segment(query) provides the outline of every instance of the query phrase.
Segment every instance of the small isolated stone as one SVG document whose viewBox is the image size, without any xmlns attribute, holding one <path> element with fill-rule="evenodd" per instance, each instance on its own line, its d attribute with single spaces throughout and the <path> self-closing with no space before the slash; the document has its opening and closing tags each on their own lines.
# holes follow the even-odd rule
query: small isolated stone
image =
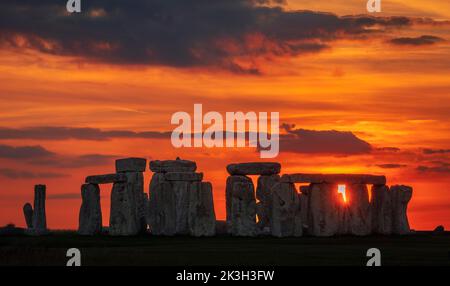
<svg viewBox="0 0 450 286">
<path fill-rule="evenodd" d="M 23 207 L 23 210 L 26 223 L 27 227 L 27 228 L 31 229 L 33 226 L 33 209 L 30 203 L 26 203 Z"/>
<path fill-rule="evenodd" d="M 443 225 L 440 225 L 436 227 L 433 231 L 434 234 L 443 234 L 445 231 L 445 229 Z"/>
<path fill-rule="evenodd" d="M 227 170 L 230 175 L 272 175 L 279 174 L 281 169 L 281 164 L 274 162 L 253 162 L 249 163 L 230 164 L 227 166 Z"/>
<path fill-rule="evenodd" d="M 183 172 L 167 172 L 169 173 L 165 173 L 165 180 L 170 181 L 202 181 L 203 177 L 203 173 Z"/>
<path fill-rule="evenodd" d="M 402 235 L 410 233 L 410 228 L 407 216 L 407 206 L 412 197 L 412 193 L 413 191 L 412 187 L 407 186 L 403 185 L 396 185 L 391 187 L 390 189 L 392 201 L 393 216 L 392 219 L 392 233 Z"/>
<path fill-rule="evenodd" d="M 104 184 L 120 182 L 126 182 L 127 178 L 127 176 L 123 173 L 113 173 L 115 174 L 98 175 L 90 176 L 86 177 L 85 182 L 85 183 L 90 184 Z"/>
<path fill-rule="evenodd" d="M 157 173 L 178 172 L 195 172 L 197 168 L 196 164 L 194 161 L 184 160 L 178 158 L 175 160 L 167 160 L 159 161 L 161 160 L 150 161 L 150 162 L 149 166 L 151 171 Z"/>
<path fill-rule="evenodd" d="M 46 214 L 45 204 L 46 198 L 46 185 L 36 185 L 35 188 L 34 206 L 33 211 L 33 221 L 32 226 L 33 224 L 32 235 L 41 235 L 47 233 Z"/>
<path fill-rule="evenodd" d="M 116 160 L 115 165 L 116 163 L 116 172 L 122 173 L 123 172 L 145 172 L 147 162 L 146 159 L 142 158 L 127 158 L 123 159 L 120 159 Z"/>
<path fill-rule="evenodd" d="M 101 233 L 102 229 L 102 217 L 100 201 L 100 189 L 98 185 L 94 184 L 84 184 L 81 188 L 82 204 L 80 209 L 79 218 L 79 224 L 78 233 L 81 235 L 92 235 L 96 234 Z"/>
</svg>

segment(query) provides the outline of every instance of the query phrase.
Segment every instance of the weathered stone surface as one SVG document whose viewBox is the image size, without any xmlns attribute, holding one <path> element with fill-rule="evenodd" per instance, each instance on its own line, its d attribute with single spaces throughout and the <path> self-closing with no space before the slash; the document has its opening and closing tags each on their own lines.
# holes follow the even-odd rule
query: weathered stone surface
<svg viewBox="0 0 450 286">
<path fill-rule="evenodd" d="M 300 186 L 300 192 L 299 196 L 301 213 L 301 217 L 303 225 L 303 227 L 308 227 L 308 215 L 309 203 L 308 205 L 309 198 L 308 198 L 310 186 Z"/>
<path fill-rule="evenodd" d="M 337 191 L 337 185 L 333 184 L 322 183 L 320 184 L 311 184 L 308 197 L 309 198 L 308 219 L 308 233 L 314 236 L 332 236 L 338 234 L 341 226 L 342 212 L 343 214 L 341 199 Z"/>
<path fill-rule="evenodd" d="M 302 236 L 302 224 L 300 206 L 299 198 L 295 188 L 295 185 L 291 183 L 278 183 L 273 186 L 272 191 L 273 202 L 272 211 L 273 211 L 271 223 L 271 232 L 273 236 L 279 237 Z"/>
<path fill-rule="evenodd" d="M 165 180 L 170 181 L 202 181 L 203 177 L 203 173 L 183 172 L 169 172 L 165 173 Z"/>
<path fill-rule="evenodd" d="M 407 216 L 407 205 L 411 199 L 413 190 L 412 187 L 407 186 L 403 185 L 394 185 L 396 186 L 391 186 L 390 190 L 392 198 L 393 215 L 392 222 L 392 232 L 395 234 L 401 234 L 399 235 L 408 234 L 411 232 Z"/>
<path fill-rule="evenodd" d="M 23 207 L 23 211 L 25 219 L 26 224 L 28 229 L 31 229 L 33 226 L 33 209 L 30 203 L 26 203 Z"/>
<path fill-rule="evenodd" d="M 174 192 L 175 198 L 176 227 L 175 233 L 184 235 L 189 234 L 188 216 L 189 208 L 189 200 L 190 188 L 191 182 L 181 181 L 172 181 L 171 184 L 172 188 L 172 192 Z"/>
<path fill-rule="evenodd" d="M 235 236 L 256 236 L 257 232 L 256 223 L 256 205 L 254 185 L 251 181 L 238 182 L 234 182 L 232 187 L 231 200 L 231 234 Z"/>
<path fill-rule="evenodd" d="M 160 176 L 154 177 L 158 174 L 154 174 L 151 185 L 150 202 L 151 223 L 150 228 L 152 234 L 157 235 L 164 235 L 171 236 L 176 233 L 176 203 L 175 194 L 172 189 L 172 185 L 168 182 L 163 180 L 162 181 Z"/>
<path fill-rule="evenodd" d="M 79 218 L 79 224 L 78 233 L 81 235 L 94 235 L 102 232 L 102 217 L 100 199 L 100 187 L 96 184 L 84 184 L 81 188 L 82 204 L 80 209 Z"/>
<path fill-rule="evenodd" d="M 231 233 L 232 216 L 231 208 L 232 202 L 232 195 L 233 187 L 234 183 L 239 182 L 247 182 L 252 185 L 252 181 L 249 177 L 243 176 L 239 176 L 235 175 L 237 176 L 230 176 L 227 178 L 226 185 L 226 218 L 227 228 L 230 233 Z"/>
<path fill-rule="evenodd" d="M 386 176 L 380 176 L 361 174 L 308 174 L 298 173 L 296 174 L 286 174 L 281 177 L 281 182 L 302 183 L 314 183 L 316 184 L 323 183 L 338 184 L 336 183 L 355 184 L 371 184 L 382 185 L 386 184 Z"/>
<path fill-rule="evenodd" d="M 227 166 L 227 170 L 230 175 L 272 175 L 280 173 L 281 167 L 280 163 L 270 162 L 249 162 L 251 163 L 246 163 L 230 164 Z"/>
<path fill-rule="evenodd" d="M 377 234 L 381 234 L 388 235 L 392 233 L 392 220 L 393 214 L 391 194 L 388 186 L 384 185 L 373 185 L 371 189 L 372 196 L 371 202 L 372 228 L 372 232 Z"/>
<path fill-rule="evenodd" d="M 347 196 L 346 211 L 345 224 L 347 229 L 347 233 L 352 235 L 363 236 L 368 235 L 372 232 L 371 220 L 371 216 L 369 198 L 367 186 L 364 184 L 350 184 L 346 186 L 346 198 Z"/>
<path fill-rule="evenodd" d="M 142 158 L 127 158 L 123 159 L 117 159 L 115 163 L 116 167 L 116 172 L 122 173 L 123 172 L 145 172 L 147 162 L 146 159 Z"/>
<path fill-rule="evenodd" d="M 177 158 L 177 160 L 170 160 L 158 161 L 160 160 L 150 161 L 150 162 L 149 166 L 151 171 L 156 173 L 177 172 L 195 172 L 197 168 L 196 163 L 192 161 L 186 160 L 182 160 Z"/>
<path fill-rule="evenodd" d="M 190 185 L 189 203 L 188 222 L 190 235 L 198 237 L 203 236 L 214 236 L 216 228 L 216 219 L 214 209 L 213 195 L 211 183 L 207 182 L 195 182 Z"/>
<path fill-rule="evenodd" d="M 141 211 L 145 202 L 144 203 L 143 186 L 143 174 L 140 172 L 127 172 L 127 183 L 114 183 L 111 195 L 111 204 L 110 227 L 109 231 L 110 235 L 123 236 L 135 235 L 144 231 L 145 231 L 146 227 L 145 217 Z"/>
<path fill-rule="evenodd" d="M 98 175 L 90 176 L 86 177 L 85 182 L 85 183 L 90 184 L 104 184 L 120 182 L 126 182 L 127 178 L 125 174 L 123 173 L 115 173 L 113 174 Z"/>
<path fill-rule="evenodd" d="M 256 197 L 259 201 L 256 208 L 257 212 L 258 220 L 258 225 L 259 229 L 263 229 L 266 227 L 270 227 L 272 214 L 272 188 L 275 184 L 279 182 L 281 176 L 277 175 L 267 175 L 269 176 L 264 175 L 258 177 L 256 192 Z"/>
<path fill-rule="evenodd" d="M 45 202 L 46 200 L 46 185 L 35 185 L 34 201 L 33 216 L 33 221 L 32 226 L 33 224 L 32 233 L 34 235 L 41 235 L 47 233 L 46 214 Z"/>
</svg>

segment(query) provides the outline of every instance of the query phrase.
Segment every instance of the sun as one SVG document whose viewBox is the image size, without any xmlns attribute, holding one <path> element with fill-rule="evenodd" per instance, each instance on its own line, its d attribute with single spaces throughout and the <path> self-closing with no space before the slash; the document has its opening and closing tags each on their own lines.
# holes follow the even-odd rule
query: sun
<svg viewBox="0 0 450 286">
<path fill-rule="evenodd" d="M 346 185 L 338 185 L 338 193 L 341 194 L 341 195 L 343 199 L 344 203 L 347 203 L 346 189 Z"/>
</svg>

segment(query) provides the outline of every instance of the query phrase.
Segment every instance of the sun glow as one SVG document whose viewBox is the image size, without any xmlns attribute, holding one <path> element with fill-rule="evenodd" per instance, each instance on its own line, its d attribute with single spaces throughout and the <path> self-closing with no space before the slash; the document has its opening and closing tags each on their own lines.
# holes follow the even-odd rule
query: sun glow
<svg viewBox="0 0 450 286">
<path fill-rule="evenodd" d="M 345 204 L 347 202 L 346 191 L 346 185 L 338 185 L 338 193 L 341 194 L 342 197 Z"/>
</svg>

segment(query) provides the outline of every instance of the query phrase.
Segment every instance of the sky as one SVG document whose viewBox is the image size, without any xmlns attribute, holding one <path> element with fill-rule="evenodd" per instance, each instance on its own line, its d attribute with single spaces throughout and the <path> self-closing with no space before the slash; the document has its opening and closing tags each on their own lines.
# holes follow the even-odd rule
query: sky
<svg viewBox="0 0 450 286">
<path fill-rule="evenodd" d="M 196 0 L 162 0 L 110 1 L 102 0 L 82 1 L 82 14 L 68 14 L 62 1 L 17 1 L 7 0 L 0 4 L 0 225 L 11 223 L 24 227 L 22 205 L 33 200 L 33 185 L 47 184 L 47 225 L 55 229 L 75 229 L 78 224 L 78 213 L 81 202 L 80 187 L 87 175 L 114 173 L 114 160 L 123 157 L 142 157 L 152 160 L 183 158 L 196 161 L 206 181 L 212 182 L 217 219 L 225 218 L 225 197 L 226 165 L 234 162 L 275 161 L 282 163 L 282 173 L 308 172 L 385 174 L 389 185 L 404 184 L 413 186 L 414 194 L 407 211 L 412 229 L 432 229 L 438 225 L 450 226 L 450 43 L 450 5 L 448 1 L 383 0 L 381 13 L 367 14 L 365 0 L 336 1 Z M 205 112 L 276 112 L 280 113 L 280 154 L 274 159 L 260 159 L 256 148 L 173 148 L 169 136 L 175 126 L 170 121 L 173 113 L 183 111 L 193 114 L 193 105 L 201 103 Z M 101 190 L 104 225 L 108 225 L 110 185 L 102 185 Z M 145 180 L 147 193 L 151 174 L 147 169 Z"/>
</svg>

